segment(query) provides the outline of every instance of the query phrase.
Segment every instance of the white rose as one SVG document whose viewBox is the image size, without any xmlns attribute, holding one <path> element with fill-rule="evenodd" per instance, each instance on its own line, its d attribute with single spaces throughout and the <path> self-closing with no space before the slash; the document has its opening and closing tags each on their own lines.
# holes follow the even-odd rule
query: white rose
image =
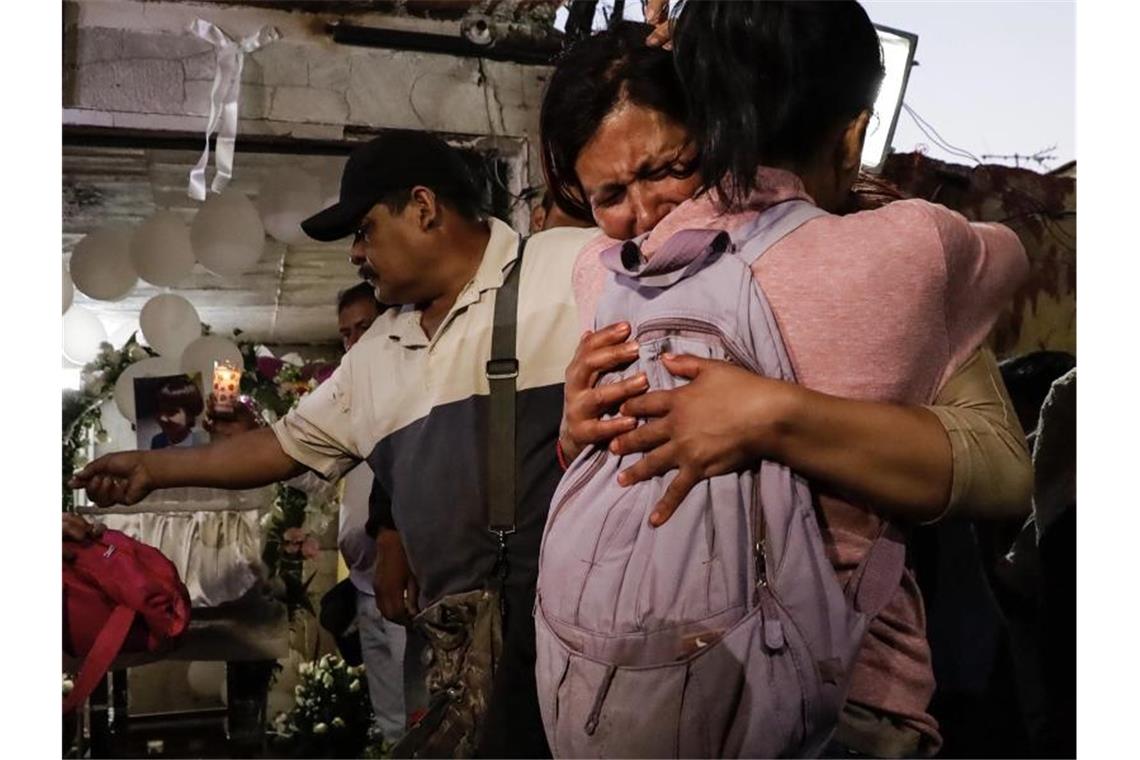
<svg viewBox="0 0 1140 760">
<path fill-rule="evenodd" d="M 355 693 L 360 691 L 361 687 L 361 682 L 355 678 L 350 684 L 348 688 L 350 692 Z"/>
<path fill-rule="evenodd" d="M 338 716 L 333 718 L 331 722 L 333 727 L 338 728 L 342 728 L 345 726 L 345 722 Z"/>
<path fill-rule="evenodd" d="M 64 678 L 62 684 L 62 692 L 64 696 L 68 694 L 74 689 L 74 684 L 72 680 L 68 678 Z"/>
<path fill-rule="evenodd" d="M 313 733 L 318 735 L 326 733 L 329 727 L 323 722 L 321 723 L 317 723 L 313 728 Z"/>
<path fill-rule="evenodd" d="M 326 688 L 331 688 L 334 682 L 332 676 L 326 672 L 322 677 L 321 681 Z"/>
<path fill-rule="evenodd" d="M 305 693 L 304 685 L 297 685 L 294 690 L 294 693 L 298 700 L 302 699 Z"/>
</svg>

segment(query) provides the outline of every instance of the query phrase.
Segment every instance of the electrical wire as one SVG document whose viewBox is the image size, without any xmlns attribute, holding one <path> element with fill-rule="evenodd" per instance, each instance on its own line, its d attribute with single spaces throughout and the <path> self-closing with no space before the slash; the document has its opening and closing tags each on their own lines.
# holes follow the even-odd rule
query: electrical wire
<svg viewBox="0 0 1140 760">
<path fill-rule="evenodd" d="M 1029 213 L 1040 215 L 1045 230 L 1057 242 L 1075 251 L 1076 239 L 1053 220 L 1060 214 L 1050 209 L 1042 200 L 1020 188 L 1007 184 L 1006 189 L 1022 198 L 1029 203 L 1032 209 Z M 966 150 L 955 146 L 941 136 L 934 126 L 904 101 L 902 107 L 913 120 L 920 131 L 938 147 L 955 156 L 972 161 L 976 164 L 975 169 L 986 173 L 992 179 L 993 173 L 977 156 Z"/>
<path fill-rule="evenodd" d="M 921 132 L 941 149 L 956 156 L 970 160 L 979 165 L 983 163 L 978 157 L 968 151 L 954 146 L 944 139 L 932 125 L 923 118 L 910 106 L 904 102 L 901 106 L 913 120 Z"/>
</svg>

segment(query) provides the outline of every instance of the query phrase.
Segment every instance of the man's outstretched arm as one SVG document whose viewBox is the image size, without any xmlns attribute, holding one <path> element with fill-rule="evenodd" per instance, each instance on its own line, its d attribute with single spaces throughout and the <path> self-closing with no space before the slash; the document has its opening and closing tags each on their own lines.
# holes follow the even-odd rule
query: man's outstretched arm
<svg viewBox="0 0 1140 760">
<path fill-rule="evenodd" d="M 305 471 L 305 467 L 285 453 L 272 429 L 263 428 L 238 435 L 198 448 L 119 452 L 98 458 L 76 473 L 69 483 L 74 488 L 85 488 L 91 501 L 102 507 L 118 504 L 135 504 L 155 489 L 190 486 L 242 489 L 259 487 L 294 477 Z"/>
</svg>

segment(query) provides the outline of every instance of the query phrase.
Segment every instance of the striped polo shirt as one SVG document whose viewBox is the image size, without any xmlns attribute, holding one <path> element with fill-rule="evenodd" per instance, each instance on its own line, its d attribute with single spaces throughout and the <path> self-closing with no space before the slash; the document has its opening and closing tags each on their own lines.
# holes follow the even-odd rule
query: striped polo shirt
<svg viewBox="0 0 1140 760">
<path fill-rule="evenodd" d="M 385 311 L 343 359 L 337 371 L 272 428 L 286 454 L 327 478 L 339 478 L 361 460 L 367 460 L 376 474 L 378 499 L 387 501 L 420 588 L 421 608 L 447 594 L 477 589 L 487 579 L 495 560 L 497 540 L 489 531 L 486 493 L 489 386 L 484 369 L 490 355 L 495 294 L 517 256 L 518 234 L 502 221 L 491 219 L 491 234 L 478 270 L 430 340 L 421 328 L 419 312 L 411 306 Z M 598 231 L 560 227 L 533 236 L 527 243 L 519 284 L 517 354 L 520 364 L 517 385 L 517 529 L 507 542 L 511 570 L 507 585 L 532 590 L 537 572 L 538 548 L 551 498 L 562 474 L 554 454 L 562 410 L 564 373 L 578 342 L 578 316 L 571 285 L 571 272 L 577 253 Z"/>
</svg>

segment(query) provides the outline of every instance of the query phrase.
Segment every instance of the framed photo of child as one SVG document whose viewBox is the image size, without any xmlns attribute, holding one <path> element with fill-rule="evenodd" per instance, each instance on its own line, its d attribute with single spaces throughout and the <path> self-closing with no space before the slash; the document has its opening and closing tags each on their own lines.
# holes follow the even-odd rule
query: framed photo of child
<svg viewBox="0 0 1140 760">
<path fill-rule="evenodd" d="M 172 447 L 191 447 L 209 444 L 209 437 L 200 424 L 205 407 L 199 384 L 194 377 L 184 374 L 170 376 L 134 378 L 137 427 L 137 445 L 140 450 L 151 450 Z"/>
</svg>

